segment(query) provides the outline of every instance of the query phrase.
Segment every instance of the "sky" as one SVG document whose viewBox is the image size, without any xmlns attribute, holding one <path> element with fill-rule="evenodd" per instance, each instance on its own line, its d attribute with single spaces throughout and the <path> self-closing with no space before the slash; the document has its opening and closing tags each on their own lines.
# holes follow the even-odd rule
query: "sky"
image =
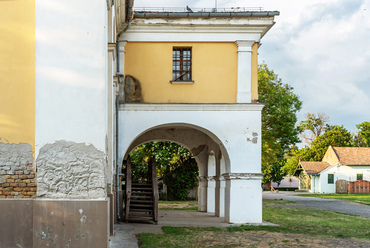
<svg viewBox="0 0 370 248">
<path fill-rule="evenodd" d="M 329 123 L 333 125 L 342 125 L 352 132 L 357 132 L 355 125 L 370 120 L 370 0 L 258 0 L 154 0 L 134 0 L 134 7 L 171 7 L 214 8 L 216 3 L 218 8 L 241 7 L 262 7 L 264 11 L 279 11 L 280 15 L 274 18 L 276 23 L 268 33 L 261 40 L 262 45 L 259 50 L 259 63 L 265 62 L 283 81 L 294 88 L 294 93 L 298 95 L 303 103 L 302 109 L 298 114 L 298 121 L 304 120 L 307 113 L 324 113 L 330 117 Z"/>
</svg>

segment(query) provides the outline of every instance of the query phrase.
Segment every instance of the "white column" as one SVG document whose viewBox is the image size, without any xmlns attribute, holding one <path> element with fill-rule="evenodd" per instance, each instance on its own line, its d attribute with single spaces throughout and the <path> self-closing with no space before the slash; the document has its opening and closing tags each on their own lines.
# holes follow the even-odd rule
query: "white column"
<svg viewBox="0 0 370 248">
<path fill-rule="evenodd" d="M 199 184 L 198 189 L 198 211 L 205 212 L 207 211 L 207 178 L 204 176 L 199 176 L 198 179 Z"/>
<path fill-rule="evenodd" d="M 118 74 L 124 75 L 124 68 L 125 52 L 125 47 L 127 43 L 127 41 L 119 41 L 119 67 Z"/>
<path fill-rule="evenodd" d="M 252 56 L 252 45 L 256 42 L 254 41 L 237 40 L 236 43 L 238 47 L 238 69 L 237 92 L 237 103 L 251 103 L 251 99 L 252 95 L 251 90 L 251 80 Z"/>
<path fill-rule="evenodd" d="M 212 213 L 216 212 L 215 211 L 215 189 L 216 183 L 214 179 L 216 175 L 216 160 L 214 151 L 210 150 L 208 157 L 207 170 L 207 212 Z"/>
<path fill-rule="evenodd" d="M 224 177 L 222 176 L 217 176 L 215 177 L 216 187 L 216 204 L 215 215 L 219 217 L 224 217 L 225 215 L 225 187 L 226 183 Z"/>
<path fill-rule="evenodd" d="M 225 196 L 225 222 L 230 223 L 236 223 L 240 224 L 245 223 L 262 223 L 262 194 L 261 181 L 264 174 L 258 173 L 225 173 L 223 175 L 226 181 Z"/>
</svg>

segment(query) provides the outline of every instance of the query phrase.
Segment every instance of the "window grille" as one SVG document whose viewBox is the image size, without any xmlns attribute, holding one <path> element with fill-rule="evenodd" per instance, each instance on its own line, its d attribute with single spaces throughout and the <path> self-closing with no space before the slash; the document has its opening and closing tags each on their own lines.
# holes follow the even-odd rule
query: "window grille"
<svg viewBox="0 0 370 248">
<path fill-rule="evenodd" d="M 192 80 L 191 59 L 192 59 L 191 48 L 173 48 L 173 81 L 190 81 Z"/>
<path fill-rule="evenodd" d="M 363 180 L 363 174 L 357 174 L 357 180 Z"/>
</svg>

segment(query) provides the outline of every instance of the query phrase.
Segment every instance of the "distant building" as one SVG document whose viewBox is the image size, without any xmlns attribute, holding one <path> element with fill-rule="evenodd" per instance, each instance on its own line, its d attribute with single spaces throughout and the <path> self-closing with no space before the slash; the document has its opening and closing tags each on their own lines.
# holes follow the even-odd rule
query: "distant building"
<svg viewBox="0 0 370 248">
<path fill-rule="evenodd" d="M 313 162 L 301 161 L 294 175 L 299 176 L 300 182 L 300 189 L 309 191 L 315 193 L 335 193 L 335 184 L 337 180 L 345 180 L 349 181 L 364 180 L 370 180 L 370 147 L 332 147 L 330 145 L 321 162 Z"/>
</svg>

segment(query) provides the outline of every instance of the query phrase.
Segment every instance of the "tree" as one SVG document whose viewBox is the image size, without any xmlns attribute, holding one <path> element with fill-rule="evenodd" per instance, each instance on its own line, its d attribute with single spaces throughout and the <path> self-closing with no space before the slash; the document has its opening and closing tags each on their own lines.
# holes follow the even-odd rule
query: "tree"
<svg viewBox="0 0 370 248">
<path fill-rule="evenodd" d="M 306 116 L 306 120 L 300 122 L 298 126 L 301 130 L 301 136 L 305 142 L 309 145 L 329 127 L 328 122 L 330 118 L 325 113 L 321 113 L 315 114 L 307 113 Z"/>
<path fill-rule="evenodd" d="M 300 101 L 298 96 L 293 93 L 293 88 L 287 84 L 283 84 L 281 79 L 274 74 L 274 71 L 269 69 L 265 63 L 258 66 L 258 81 L 259 85 L 258 92 L 260 101 L 265 103 L 265 106 L 262 112 L 262 171 L 265 175 L 263 181 L 265 183 L 269 181 L 280 182 L 282 178 L 281 174 L 283 174 L 281 168 L 285 160 L 284 155 L 290 146 L 300 141 L 299 138 L 299 129 L 295 126 L 297 121 L 296 113 L 301 109 L 302 102 Z"/>
<path fill-rule="evenodd" d="M 167 187 L 167 199 L 172 200 L 185 200 L 188 194 L 188 191 L 196 186 L 198 173 L 198 166 L 192 154 L 184 147 L 175 143 L 164 141 L 154 141 L 139 146 L 132 151 L 130 155 L 132 164 L 132 176 L 134 180 L 142 180 L 146 178 L 148 173 L 148 161 L 151 156 L 155 156 L 158 177 L 163 180 L 163 182 Z"/>
<path fill-rule="evenodd" d="M 326 132 L 319 136 L 312 142 L 310 147 L 307 146 L 301 149 L 300 150 L 296 149 L 292 152 L 292 156 L 288 159 L 286 164 L 283 169 L 286 173 L 293 174 L 298 165 L 299 161 L 321 161 L 323 158 L 329 146 L 338 147 L 348 147 L 352 146 L 352 137 L 350 132 L 342 126 L 330 126 Z"/>
<path fill-rule="evenodd" d="M 354 136 L 354 140 L 355 146 L 362 147 L 370 147 L 370 122 L 363 122 L 363 123 L 356 125 L 357 129 L 359 130 L 357 134 L 357 135 Z"/>
</svg>

